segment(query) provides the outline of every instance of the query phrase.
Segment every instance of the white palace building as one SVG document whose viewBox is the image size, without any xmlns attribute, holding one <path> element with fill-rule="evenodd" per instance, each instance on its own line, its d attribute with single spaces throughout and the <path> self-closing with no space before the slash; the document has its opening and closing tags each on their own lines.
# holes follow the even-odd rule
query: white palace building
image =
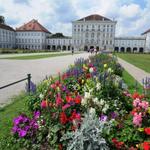
<svg viewBox="0 0 150 150">
<path fill-rule="evenodd" d="M 96 48 L 98 50 L 108 50 L 120 52 L 141 52 L 150 53 L 150 29 L 141 34 L 141 36 L 129 37 L 115 37 L 116 24 L 117 22 L 108 18 L 95 14 L 80 19 L 72 22 L 72 37 L 66 36 L 60 33 L 53 34 L 44 27 L 36 20 L 34 19 L 18 28 L 14 29 L 6 24 L 0 24 L 0 49 L 27 49 L 40 50 L 44 49 L 53 50 L 88 50 L 92 48 Z"/>
</svg>

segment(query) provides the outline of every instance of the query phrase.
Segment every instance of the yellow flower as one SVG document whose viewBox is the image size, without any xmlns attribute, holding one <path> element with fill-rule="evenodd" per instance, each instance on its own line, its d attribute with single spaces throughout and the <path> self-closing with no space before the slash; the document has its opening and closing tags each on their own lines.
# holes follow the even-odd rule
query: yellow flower
<svg viewBox="0 0 150 150">
<path fill-rule="evenodd" d="M 83 68 L 83 69 L 88 70 L 88 68 L 84 63 Z"/>
<path fill-rule="evenodd" d="M 57 89 L 58 93 L 60 90 L 60 88 L 58 86 Z"/>
<path fill-rule="evenodd" d="M 107 68 L 107 64 L 104 64 L 104 68 Z"/>
<path fill-rule="evenodd" d="M 148 107 L 148 112 L 150 115 L 150 107 Z"/>
<path fill-rule="evenodd" d="M 144 130 L 144 128 L 138 128 L 138 131 L 143 132 Z"/>
<path fill-rule="evenodd" d="M 139 146 L 139 144 L 136 144 L 137 149 Z"/>
<path fill-rule="evenodd" d="M 82 85 L 84 82 L 84 80 L 82 80 Z"/>
</svg>

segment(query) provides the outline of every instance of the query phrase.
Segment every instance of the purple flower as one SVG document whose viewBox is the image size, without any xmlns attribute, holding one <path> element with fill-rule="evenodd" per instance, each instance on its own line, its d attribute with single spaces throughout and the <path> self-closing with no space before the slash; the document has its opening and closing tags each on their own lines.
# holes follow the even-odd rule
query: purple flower
<svg viewBox="0 0 150 150">
<path fill-rule="evenodd" d="M 107 121 L 108 116 L 107 118 L 107 116 L 102 114 L 99 119 L 101 120 L 99 121 Z"/>
<path fill-rule="evenodd" d="M 34 114 L 34 118 L 37 119 L 40 117 L 40 111 L 35 111 Z"/>
<path fill-rule="evenodd" d="M 21 138 L 25 136 L 26 136 L 27 132 L 24 130 L 20 130 L 19 133 L 19 137 L 21 137 Z"/>
<path fill-rule="evenodd" d="M 25 126 L 24 130 L 27 131 L 30 129 L 30 126 Z"/>
<path fill-rule="evenodd" d="M 111 114 L 111 118 L 114 119 L 119 116 L 118 115 L 116 112 L 112 112 Z"/>
<path fill-rule="evenodd" d="M 15 134 L 17 132 L 18 128 L 19 127 L 15 126 L 12 128 L 12 132 Z"/>
<path fill-rule="evenodd" d="M 23 119 L 23 116 L 22 115 L 18 116 L 20 117 L 14 118 L 13 123 L 14 121 L 14 125 L 18 125 Z"/>
</svg>

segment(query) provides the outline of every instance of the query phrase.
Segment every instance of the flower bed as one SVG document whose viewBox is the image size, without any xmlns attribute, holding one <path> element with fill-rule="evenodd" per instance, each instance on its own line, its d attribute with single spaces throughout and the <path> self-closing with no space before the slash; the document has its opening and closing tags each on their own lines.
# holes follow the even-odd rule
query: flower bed
<svg viewBox="0 0 150 150">
<path fill-rule="evenodd" d="M 123 69 L 121 67 L 116 61 L 115 57 L 113 57 L 106 55 L 95 55 L 86 60 L 80 59 L 64 73 L 59 75 L 57 79 L 49 78 L 44 80 L 34 93 L 30 97 L 28 104 L 30 110 L 33 115 L 29 116 L 22 114 L 14 119 L 12 131 L 12 142 L 18 142 L 20 147 L 26 149 L 55 150 L 60 149 L 74 150 L 78 149 L 83 150 L 95 150 L 102 149 L 100 150 L 115 149 L 128 149 L 132 150 L 141 149 L 147 150 L 150 149 L 150 109 L 148 99 L 143 95 L 136 93 L 132 95 L 128 93 L 126 87 L 121 78 Z"/>
</svg>

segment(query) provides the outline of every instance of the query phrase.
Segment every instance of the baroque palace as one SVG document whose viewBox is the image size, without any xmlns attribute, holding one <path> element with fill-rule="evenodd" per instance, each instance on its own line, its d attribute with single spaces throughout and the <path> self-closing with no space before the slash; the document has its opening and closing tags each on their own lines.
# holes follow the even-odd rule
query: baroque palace
<svg viewBox="0 0 150 150">
<path fill-rule="evenodd" d="M 66 36 L 60 33 L 53 34 L 44 27 L 36 20 L 34 19 L 27 23 L 15 29 L 5 24 L 0 24 L 0 48 L 9 49 L 29 49 L 40 50 L 44 49 L 53 50 L 88 50 L 92 48 L 96 48 L 98 50 L 108 50 L 120 52 L 143 52 L 147 53 L 150 52 L 150 29 L 146 31 L 139 36 L 131 37 L 115 37 L 116 24 L 117 22 L 108 18 L 95 14 L 80 19 L 72 22 L 72 37 Z"/>
</svg>

